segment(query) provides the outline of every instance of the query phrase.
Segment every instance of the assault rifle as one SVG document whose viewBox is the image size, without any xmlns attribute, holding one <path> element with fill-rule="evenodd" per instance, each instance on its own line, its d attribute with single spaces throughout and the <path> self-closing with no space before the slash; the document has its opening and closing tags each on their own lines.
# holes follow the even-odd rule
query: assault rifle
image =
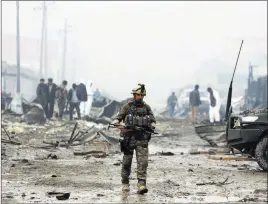
<svg viewBox="0 0 268 204">
<path fill-rule="evenodd" d="M 154 131 L 154 127 L 150 128 L 151 127 L 143 127 L 131 125 L 126 125 L 122 127 L 124 128 L 122 129 L 133 131 L 137 131 L 145 133 L 148 133 L 148 140 L 149 142 L 151 138 L 151 134 L 159 134 L 155 132 Z M 121 149 L 121 153 L 122 152 L 130 151 L 128 150 L 132 147 L 130 147 L 131 139 L 130 137 L 123 137 L 123 139 L 120 138 L 119 140 Z M 122 125 L 114 124 L 109 124 L 108 126 L 108 130 L 110 128 L 117 128 Z"/>
<path fill-rule="evenodd" d="M 154 127 L 150 128 L 148 127 L 143 127 L 131 125 L 125 125 L 124 127 L 123 125 L 124 129 L 136 131 L 145 132 L 151 134 L 158 134 L 158 133 L 154 131 Z M 113 124 L 109 124 L 108 126 L 108 130 L 110 128 L 118 128 L 119 126 L 123 126 L 122 125 Z"/>
</svg>

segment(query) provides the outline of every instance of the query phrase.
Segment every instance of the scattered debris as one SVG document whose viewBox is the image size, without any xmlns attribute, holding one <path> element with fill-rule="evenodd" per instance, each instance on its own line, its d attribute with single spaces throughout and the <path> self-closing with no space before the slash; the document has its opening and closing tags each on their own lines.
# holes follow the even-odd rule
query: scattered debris
<svg viewBox="0 0 268 204">
<path fill-rule="evenodd" d="M 225 183 L 228 181 L 229 177 L 228 177 L 222 182 L 213 182 L 215 181 L 211 182 L 199 183 L 195 184 L 199 186 L 204 185 L 214 185 L 219 186 L 233 183 L 233 181 L 228 183 Z"/>
<path fill-rule="evenodd" d="M 86 159 L 90 158 L 91 157 L 100 158 L 104 158 L 108 156 L 109 155 L 105 153 L 101 153 L 99 154 L 95 154 L 87 155 Z"/>
<path fill-rule="evenodd" d="M 7 143 L 15 145 L 21 145 L 21 143 L 20 142 L 10 141 L 12 140 L 1 139 L 2 144 L 3 143 Z"/>
<path fill-rule="evenodd" d="M 256 194 L 266 194 L 267 196 L 268 190 L 266 189 L 255 189 L 253 193 Z"/>
<path fill-rule="evenodd" d="M 78 156 L 82 155 L 93 154 L 97 155 L 98 154 L 105 154 L 105 152 L 101 151 L 90 151 L 86 152 L 80 151 L 74 151 L 74 155 Z"/>
<path fill-rule="evenodd" d="M 238 201 L 239 202 L 258 202 L 258 198 L 244 198 Z"/>
<path fill-rule="evenodd" d="M 120 166 L 122 163 L 123 162 L 119 160 L 119 161 L 113 164 L 113 165 L 118 166 Z"/>
<path fill-rule="evenodd" d="M 165 156 L 174 156 L 174 153 L 170 152 L 165 152 L 161 151 L 163 152 L 159 152 L 155 153 L 158 155 Z"/>
<path fill-rule="evenodd" d="M 70 195 L 70 193 L 65 193 L 61 195 L 57 195 L 56 198 L 59 200 L 65 200 L 69 199 Z"/>
<path fill-rule="evenodd" d="M 199 154 L 214 154 L 212 155 L 218 154 L 231 155 L 230 150 L 228 149 L 211 149 L 207 151 L 192 151 L 188 154 L 194 155 Z"/>
<path fill-rule="evenodd" d="M 21 163 L 29 163 L 29 160 L 25 159 L 23 159 L 22 158 Z"/>
<path fill-rule="evenodd" d="M 243 161 L 257 161 L 253 158 L 241 156 L 231 156 L 227 157 L 219 156 L 221 157 L 215 156 L 208 156 L 208 159 L 217 160 L 228 160 Z"/>
<path fill-rule="evenodd" d="M 6 130 L 3 124 L 1 128 L 4 130 L 4 131 L 7 136 L 8 136 L 9 140 L 11 140 L 11 137 L 10 137 L 8 132 Z"/>
<path fill-rule="evenodd" d="M 41 105 L 36 103 L 33 103 L 29 105 L 33 106 L 32 107 L 26 114 L 24 118 L 26 123 L 29 124 L 44 124 L 46 121 L 45 111 L 43 109 Z"/>
<path fill-rule="evenodd" d="M 219 145 L 219 143 L 221 143 L 221 147 L 223 142 L 225 147 L 226 145 L 226 138 L 225 134 L 226 128 L 226 124 L 219 124 L 217 125 L 200 125 L 195 127 L 195 131 L 198 136 L 202 139 L 206 141 L 213 147 L 218 147 Z"/>
<path fill-rule="evenodd" d="M 55 197 L 59 200 L 65 200 L 69 199 L 70 195 L 70 193 L 64 193 L 58 192 L 52 191 L 54 192 L 47 192 L 47 194 L 49 197 L 52 196 L 57 196 Z"/>
<path fill-rule="evenodd" d="M 180 185 L 174 182 L 175 181 L 168 180 L 165 182 L 174 186 L 180 186 Z"/>
<path fill-rule="evenodd" d="M 50 153 L 47 157 L 47 159 L 51 158 L 52 159 L 58 159 L 57 155 L 53 154 Z"/>
<path fill-rule="evenodd" d="M 12 134 L 21 134 L 25 132 L 24 128 L 20 127 L 15 124 L 14 126 L 12 125 L 11 125 L 7 127 L 6 131 Z"/>
</svg>

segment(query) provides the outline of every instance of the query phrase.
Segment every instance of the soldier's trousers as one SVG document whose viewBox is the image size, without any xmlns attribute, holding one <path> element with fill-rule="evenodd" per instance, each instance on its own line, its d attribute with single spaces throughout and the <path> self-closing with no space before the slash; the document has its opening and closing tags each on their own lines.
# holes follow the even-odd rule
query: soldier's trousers
<svg viewBox="0 0 268 204">
<path fill-rule="evenodd" d="M 57 100 L 58 105 L 59 113 L 58 117 L 61 119 L 62 119 L 64 111 L 66 101 L 65 103 L 65 100 Z"/>
<path fill-rule="evenodd" d="M 146 183 L 147 174 L 148 160 L 148 140 L 139 140 L 141 141 L 136 141 L 136 143 L 133 150 L 128 151 L 124 152 L 123 160 L 122 165 L 121 175 L 122 179 L 122 183 L 127 184 L 129 183 L 129 178 L 131 171 L 131 167 L 132 163 L 133 155 L 134 150 L 135 150 L 136 154 L 137 164 L 137 178 L 139 183 Z"/>
</svg>

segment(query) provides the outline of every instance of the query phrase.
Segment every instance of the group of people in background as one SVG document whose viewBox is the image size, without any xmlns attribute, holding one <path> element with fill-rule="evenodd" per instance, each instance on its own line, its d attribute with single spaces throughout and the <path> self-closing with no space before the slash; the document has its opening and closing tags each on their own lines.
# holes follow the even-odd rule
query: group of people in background
<svg viewBox="0 0 268 204">
<path fill-rule="evenodd" d="M 209 99 L 210 103 L 209 108 L 209 119 L 212 124 L 220 121 L 220 108 L 221 106 L 220 101 L 220 97 L 218 92 L 210 87 L 209 88 L 208 86 L 207 91 L 209 94 Z M 189 95 L 189 103 L 191 110 L 191 122 L 194 124 L 198 123 L 197 122 L 198 108 L 202 103 L 200 97 L 199 89 L 199 85 L 195 85 L 194 90 L 191 91 Z M 173 118 L 174 116 L 175 108 L 177 104 L 178 107 L 178 99 L 174 92 L 172 92 L 172 93 L 169 97 L 167 102 L 168 106 L 169 113 L 169 117 Z"/>
<path fill-rule="evenodd" d="M 73 113 L 75 108 L 79 120 L 81 117 L 82 116 L 89 114 L 89 110 L 86 110 L 91 108 L 91 103 L 89 108 L 87 106 L 88 98 L 89 94 L 85 84 L 82 81 L 78 84 L 73 83 L 71 88 L 68 92 L 67 87 L 68 82 L 65 80 L 58 86 L 54 83 L 52 78 L 48 78 L 47 84 L 43 78 L 41 78 L 36 91 L 38 101 L 41 105 L 44 110 L 47 119 L 51 119 L 53 117 L 54 109 L 55 102 L 57 102 L 59 112 L 58 113 L 58 119 L 61 120 L 63 119 L 64 110 L 69 106 L 69 119 L 73 121 Z M 101 96 L 99 90 L 97 89 L 93 94 L 93 98 L 97 98 Z M 90 87 L 91 89 L 92 84 L 91 82 Z M 90 103 L 93 101 L 89 102 Z"/>
<path fill-rule="evenodd" d="M 209 99 L 210 103 L 209 110 L 209 119 L 211 124 L 213 124 L 216 122 L 220 122 L 220 106 L 221 108 L 219 93 L 215 90 L 214 90 L 210 87 L 208 87 L 207 90 L 209 94 Z M 199 85 L 195 85 L 194 90 L 190 92 L 189 101 L 191 108 L 191 120 L 193 124 L 196 124 L 197 122 L 198 108 L 202 103 L 200 98 L 199 89 Z"/>
</svg>

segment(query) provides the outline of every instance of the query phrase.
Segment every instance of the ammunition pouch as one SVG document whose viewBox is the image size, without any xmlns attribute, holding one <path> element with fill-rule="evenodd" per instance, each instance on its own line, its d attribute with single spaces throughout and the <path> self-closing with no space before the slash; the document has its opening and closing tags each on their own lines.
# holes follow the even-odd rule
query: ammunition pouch
<svg viewBox="0 0 268 204">
<path fill-rule="evenodd" d="M 141 127 L 150 128 L 152 127 L 151 122 L 151 120 L 149 116 L 143 116 L 145 117 L 139 116 L 134 116 L 130 114 L 126 116 L 125 120 L 125 124 L 128 126 L 137 126 Z"/>
</svg>

